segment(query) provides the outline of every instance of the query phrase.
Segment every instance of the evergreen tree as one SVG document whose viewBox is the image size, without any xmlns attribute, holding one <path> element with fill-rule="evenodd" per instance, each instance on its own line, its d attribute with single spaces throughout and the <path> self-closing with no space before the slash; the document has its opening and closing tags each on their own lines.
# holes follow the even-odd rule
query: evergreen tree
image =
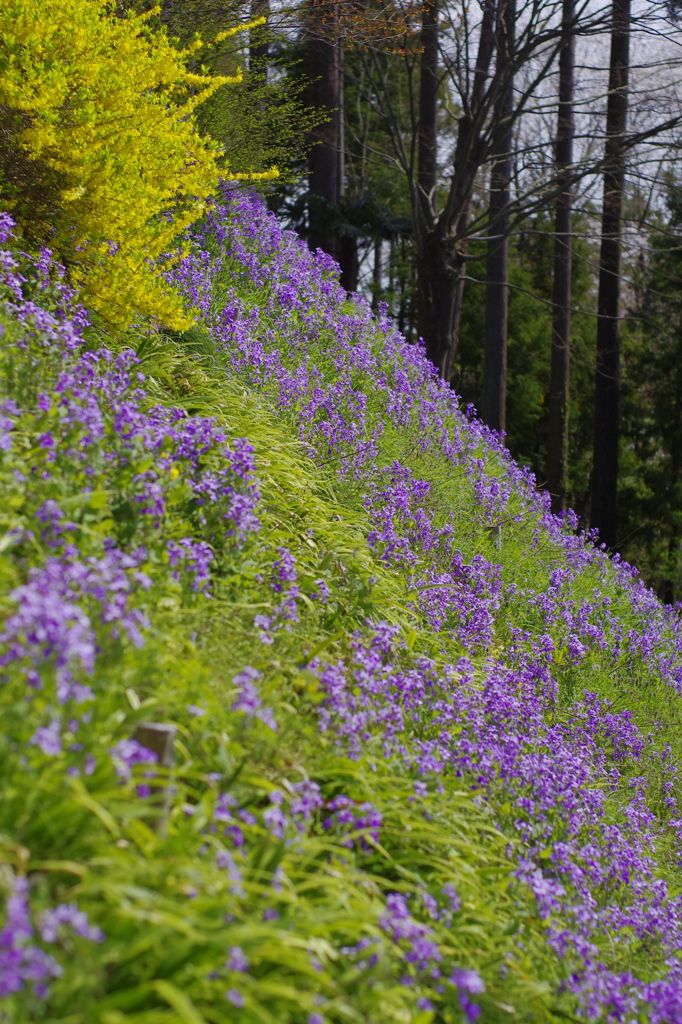
<svg viewBox="0 0 682 1024">
<path fill-rule="evenodd" d="M 637 286 L 637 304 L 624 336 L 623 439 L 619 501 L 622 511 L 623 549 L 629 559 L 635 561 L 663 599 L 669 602 L 682 598 L 682 557 L 680 546 L 682 535 L 682 192 L 679 186 L 671 186 L 668 219 L 651 236 L 648 256 L 641 258 Z"/>
</svg>

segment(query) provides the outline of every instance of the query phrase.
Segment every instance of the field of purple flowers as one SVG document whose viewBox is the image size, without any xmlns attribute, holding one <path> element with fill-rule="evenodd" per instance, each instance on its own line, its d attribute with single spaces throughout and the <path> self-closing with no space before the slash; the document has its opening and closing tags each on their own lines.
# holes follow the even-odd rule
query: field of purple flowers
<svg viewBox="0 0 682 1024">
<path fill-rule="evenodd" d="M 662 606 L 628 567 L 606 557 L 571 519 L 554 520 L 533 480 L 433 375 L 422 354 L 358 299 L 346 300 L 327 256 L 312 255 L 247 192 L 226 190 L 183 257 L 163 270 L 194 311 L 196 327 L 179 338 L 146 324 L 117 339 L 87 317 L 48 252 L 21 254 L 6 215 L 1 225 L 0 550 L 0 1021 L 76 1024 L 431 1022 L 682 1021 L 682 786 L 679 778 L 682 629 L 678 610 Z M 134 735 L 148 721 L 175 728 L 175 766 L 165 767 Z"/>
</svg>

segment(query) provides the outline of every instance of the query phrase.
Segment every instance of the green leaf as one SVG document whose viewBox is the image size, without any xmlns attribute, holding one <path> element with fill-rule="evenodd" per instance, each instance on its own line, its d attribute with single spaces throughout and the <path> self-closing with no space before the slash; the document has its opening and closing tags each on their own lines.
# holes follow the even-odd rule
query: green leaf
<svg viewBox="0 0 682 1024">
<path fill-rule="evenodd" d="M 89 794 L 79 779 L 73 778 L 69 780 L 74 790 L 74 797 L 75 801 L 94 813 L 99 819 L 108 831 L 117 837 L 120 837 L 120 828 L 111 813 L 100 803 Z"/>
<path fill-rule="evenodd" d="M 109 492 L 103 489 L 99 489 L 91 492 L 88 498 L 88 505 L 92 508 L 98 510 L 104 509 L 108 505 L 109 499 Z"/>
<path fill-rule="evenodd" d="M 175 1010 L 183 1024 L 207 1024 L 206 1019 L 199 1012 L 189 998 L 178 988 L 170 982 L 163 980 L 154 981 L 154 987 L 158 994 Z"/>
</svg>

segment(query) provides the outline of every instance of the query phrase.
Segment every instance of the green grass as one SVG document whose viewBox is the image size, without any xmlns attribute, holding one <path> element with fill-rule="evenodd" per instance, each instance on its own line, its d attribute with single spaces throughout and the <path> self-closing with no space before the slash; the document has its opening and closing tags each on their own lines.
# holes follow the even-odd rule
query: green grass
<svg viewBox="0 0 682 1024">
<path fill-rule="evenodd" d="M 0 743 L 0 893 L 14 875 L 31 875 L 33 911 L 75 899 L 107 936 L 102 946 L 64 935 L 55 954 L 65 968 L 46 1003 L 24 993 L 0 1001 L 1 1024 L 43 1021 L 64 1024 L 220 1024 L 227 1021 L 298 1024 L 319 1011 L 330 1022 L 457 1024 L 465 1019 L 454 988 L 437 1014 L 417 1006 L 430 987 L 406 962 L 400 946 L 383 941 L 375 969 L 339 951 L 364 939 L 382 939 L 381 919 L 387 893 L 438 893 L 447 882 L 455 886 L 463 905 L 452 924 L 432 924 L 448 965 L 475 968 L 485 980 L 486 992 L 477 997 L 485 1024 L 575 1020 L 575 1002 L 560 990 L 573 965 L 556 959 L 531 894 L 512 877 L 510 810 L 501 799 L 484 806 L 466 780 L 452 780 L 415 799 L 414 776 L 373 737 L 359 758 L 351 758 L 319 726 L 320 682 L 305 666 L 313 658 L 352 661 L 352 635 L 369 638 L 373 621 L 395 624 L 405 644 L 395 659 L 408 667 L 425 655 L 444 670 L 443 687 L 458 683 L 445 667 L 457 663 L 463 648 L 446 630 L 436 636 L 414 608 L 414 593 L 406 573 L 388 569 L 366 544 L 372 525 L 361 486 L 339 478 L 334 464 L 315 466 L 291 416 L 269 407 L 267 398 L 231 375 L 201 328 L 175 339 L 146 331 L 124 337 L 140 354 L 150 401 L 184 405 L 192 413 L 215 416 L 230 437 L 249 437 L 262 490 L 261 531 L 226 557 L 210 598 L 175 583 L 161 555 L 148 566 L 155 585 L 137 598 L 152 622 L 143 648 L 100 636 L 96 707 L 79 741 L 95 754 L 98 767 L 90 777 L 72 777 L 70 752 L 48 759 L 27 741 L 47 706 L 40 695 L 28 705 L 20 679 L 0 691 L 4 730 Z M 564 559 L 559 547 L 540 536 L 533 515 L 504 525 L 501 551 L 474 507 L 472 487 L 464 473 L 419 446 L 420 432 L 415 426 L 383 432 L 378 464 L 402 460 L 432 485 L 431 502 L 437 523 L 452 522 L 455 542 L 467 562 L 479 553 L 500 564 L 505 585 L 517 585 L 498 615 L 492 652 L 505 650 L 512 626 L 540 633 L 546 627 L 526 595 L 546 591 L 551 571 Z M 644 732 L 656 726 L 655 747 L 670 743 L 676 761 L 682 752 L 679 703 L 661 682 L 632 660 L 612 667 L 596 654 L 576 670 L 562 666 L 559 651 L 553 664 L 559 687 L 558 718 L 588 689 L 629 710 Z M 327 801 L 340 794 L 371 803 L 384 815 L 380 838 L 363 842 L 323 831 L 318 822 L 285 843 L 265 830 L 261 816 L 275 787 L 287 794 L 305 777 L 318 782 Z M 164 836 L 151 802 L 136 795 L 141 773 L 124 785 L 115 777 L 108 751 L 145 719 L 178 727 L 172 808 Z M 38 540 L 12 547 L 8 538 L 17 526 L 37 528 L 37 509 L 46 496 L 36 476 L 18 483 L 9 471 L 3 480 L 8 498 L 0 515 L 2 612 L 12 612 L 9 592 L 46 555 Z M 279 547 L 287 547 L 297 559 L 300 620 L 277 632 L 271 646 L 262 644 L 253 616 L 273 603 L 266 580 Z M 211 826 L 218 791 L 229 792 L 257 821 L 244 827 L 247 843 L 241 892 L 215 857 L 227 847 Z M 637 629 L 638 621 L 605 560 L 582 572 L 573 597 L 609 593 L 618 630 Z M 234 675 L 248 664 L 261 672 L 260 692 L 280 723 L 278 733 L 234 710 Z M 6 361 L 4 391 L 28 407 L 37 390 L 49 390 L 60 367 L 45 360 L 38 373 L 18 356 Z M 109 503 L 88 509 L 77 539 L 83 551 L 96 551 L 111 520 Z M 65 463 L 60 467 L 59 494 L 66 510 L 82 503 L 84 480 Z M 20 433 L 20 454 L 27 466 L 35 463 L 42 418 L 26 413 Z M 223 969 L 229 948 L 242 947 L 252 967 L 247 981 Z M 653 756 L 647 764 L 651 803 L 661 791 L 659 764 Z M 661 870 L 675 886 L 680 880 L 672 856 L 662 851 Z M 370 428 L 386 418 L 379 398 L 371 395 Z M 241 984 L 245 1003 L 240 1009 L 225 1000 L 225 991 Z M 310 597 L 321 578 L 331 590 L 326 606 Z M 651 953 L 644 948 L 624 966 L 645 970 Z M 432 735 L 426 719 L 404 741 Z M 619 961 L 606 936 L 603 957 Z M 96 485 L 109 495 L 105 467 Z M 91 335 L 90 344 L 122 344 Z M 202 705 L 204 716 L 190 714 L 189 705 Z M 489 651 L 474 666 L 480 674 Z M 268 907 L 280 916 L 263 919 Z"/>
</svg>

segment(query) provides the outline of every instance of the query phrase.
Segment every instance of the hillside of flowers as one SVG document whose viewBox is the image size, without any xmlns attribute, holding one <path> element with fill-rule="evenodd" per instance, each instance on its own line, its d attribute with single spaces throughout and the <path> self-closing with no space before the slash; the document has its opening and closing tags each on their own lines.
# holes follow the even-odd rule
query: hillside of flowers
<svg viewBox="0 0 682 1024">
<path fill-rule="evenodd" d="M 419 346 L 408 346 L 386 317 L 340 290 L 336 268 L 323 253 L 311 254 L 247 191 L 226 186 L 179 259 L 158 269 L 185 298 L 195 326 L 182 336 L 145 321 L 117 336 L 87 314 L 49 251 L 23 253 L 8 215 L 0 216 L 0 901 L 0 1022 L 88 1024 L 336 1024 L 603 1021 L 682 1022 L 682 729 L 682 628 L 678 609 L 662 606 L 629 566 L 608 557 L 569 517 L 557 521 L 530 476 L 436 378 Z M 170 760 L 142 742 L 151 728 L 173 736 Z"/>
</svg>

